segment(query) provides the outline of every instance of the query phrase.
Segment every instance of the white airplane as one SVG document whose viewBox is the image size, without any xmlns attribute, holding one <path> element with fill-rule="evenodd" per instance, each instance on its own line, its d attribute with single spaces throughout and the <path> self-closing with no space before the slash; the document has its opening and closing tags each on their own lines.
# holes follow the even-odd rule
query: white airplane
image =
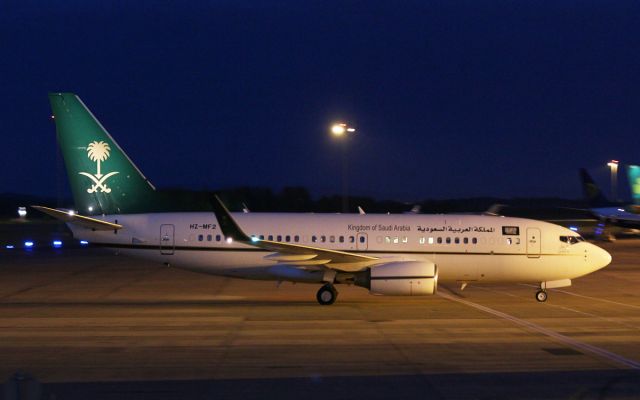
<svg viewBox="0 0 640 400">
<path fill-rule="evenodd" d="M 154 188 L 77 96 L 70 93 L 55 93 L 49 95 L 75 203 L 75 211 L 35 206 L 39 210 L 67 222 L 75 237 L 134 256 L 142 257 L 173 266 L 203 273 L 241 278 L 313 283 L 322 285 L 316 294 L 318 302 L 324 305 L 333 304 L 337 297 L 336 284 L 352 284 L 367 288 L 372 294 L 410 296 L 432 295 L 437 292 L 438 282 L 458 283 L 463 289 L 467 284 L 504 283 L 534 283 L 540 286 L 535 298 L 542 302 L 547 300 L 546 289 L 569 286 L 571 280 L 603 268 L 611 262 L 611 256 L 605 250 L 586 242 L 576 233 L 563 227 L 535 220 L 481 215 L 443 215 L 244 213 L 230 213 L 216 196 L 212 201 L 212 212 L 176 212 L 172 201 Z"/>
</svg>

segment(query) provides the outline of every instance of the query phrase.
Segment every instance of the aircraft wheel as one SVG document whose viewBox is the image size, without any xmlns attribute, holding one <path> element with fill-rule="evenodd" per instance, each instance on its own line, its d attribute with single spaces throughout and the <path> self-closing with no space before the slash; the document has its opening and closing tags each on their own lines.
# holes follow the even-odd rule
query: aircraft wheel
<svg viewBox="0 0 640 400">
<path fill-rule="evenodd" d="M 539 302 L 544 302 L 546 301 L 548 296 L 545 290 L 540 290 L 536 292 L 536 300 Z"/>
<path fill-rule="evenodd" d="M 326 284 L 319 289 L 317 293 L 317 300 L 319 304 L 324 305 L 330 305 L 334 303 L 337 297 L 338 293 L 334 286 L 331 284 Z"/>
</svg>

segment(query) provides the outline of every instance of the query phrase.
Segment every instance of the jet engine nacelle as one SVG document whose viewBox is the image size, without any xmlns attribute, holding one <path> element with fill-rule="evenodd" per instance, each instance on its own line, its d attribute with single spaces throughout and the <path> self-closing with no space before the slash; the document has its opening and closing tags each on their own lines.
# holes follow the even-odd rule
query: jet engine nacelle
<svg viewBox="0 0 640 400">
<path fill-rule="evenodd" d="M 392 262 L 371 268 L 369 280 L 369 289 L 372 294 L 403 296 L 416 296 L 431 295 L 436 293 L 437 289 L 438 272 L 435 264 L 431 262 L 419 261 L 404 261 L 402 262 Z"/>
</svg>

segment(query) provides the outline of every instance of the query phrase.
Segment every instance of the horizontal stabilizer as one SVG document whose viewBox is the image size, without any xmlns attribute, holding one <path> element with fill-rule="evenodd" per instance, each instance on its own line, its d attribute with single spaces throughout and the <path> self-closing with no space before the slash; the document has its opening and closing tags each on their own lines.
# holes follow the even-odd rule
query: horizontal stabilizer
<svg viewBox="0 0 640 400">
<path fill-rule="evenodd" d="M 79 215 L 70 210 L 54 209 L 42 206 L 31 206 L 35 209 L 62 221 L 87 228 L 97 230 L 117 230 L 122 228 L 122 225 L 117 224 L 89 217 Z"/>
</svg>

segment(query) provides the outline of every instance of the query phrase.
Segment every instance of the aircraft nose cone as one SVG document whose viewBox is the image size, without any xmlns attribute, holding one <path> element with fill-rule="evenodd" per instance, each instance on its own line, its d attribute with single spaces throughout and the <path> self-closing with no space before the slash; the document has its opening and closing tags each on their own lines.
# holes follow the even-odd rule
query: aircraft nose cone
<svg viewBox="0 0 640 400">
<path fill-rule="evenodd" d="M 611 255 L 605 250 L 599 247 L 595 246 L 594 247 L 591 252 L 592 262 L 595 270 L 603 268 L 611 263 L 612 259 Z"/>
</svg>

